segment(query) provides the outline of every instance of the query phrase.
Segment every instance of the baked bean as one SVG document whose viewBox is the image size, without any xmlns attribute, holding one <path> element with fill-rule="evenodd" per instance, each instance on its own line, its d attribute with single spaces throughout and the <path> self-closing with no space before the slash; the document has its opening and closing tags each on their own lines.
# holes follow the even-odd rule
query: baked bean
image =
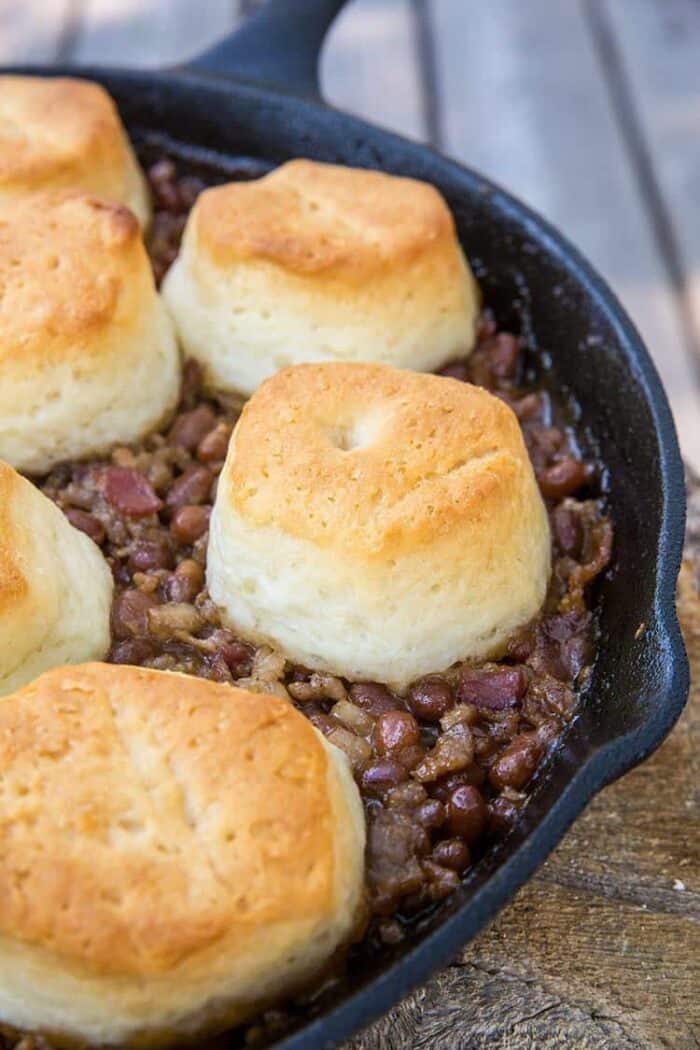
<svg viewBox="0 0 700 1050">
<path fill-rule="evenodd" d="M 84 533 L 99 546 L 105 541 L 105 530 L 101 523 L 92 515 L 78 508 L 70 507 L 65 510 L 66 516 L 72 525 Z"/>
<path fill-rule="evenodd" d="M 450 774 L 438 780 L 430 785 L 431 795 L 444 803 L 448 802 L 451 794 L 457 787 L 468 785 L 481 788 L 486 779 L 486 773 L 478 763 L 474 762 L 464 770 Z"/>
<path fill-rule="evenodd" d="M 376 747 L 379 754 L 384 754 L 409 747 L 418 744 L 420 738 L 419 727 L 414 717 L 407 712 L 397 710 L 384 713 L 377 720 L 374 732 Z"/>
<path fill-rule="evenodd" d="M 138 540 L 135 542 L 129 557 L 129 566 L 133 572 L 146 572 L 159 569 L 168 569 L 172 567 L 174 560 L 172 549 L 165 535 L 161 534 L 158 538 Z"/>
<path fill-rule="evenodd" d="M 518 705 L 527 691 L 528 681 L 526 673 L 522 667 L 501 667 L 495 666 L 490 668 L 465 668 L 462 672 L 458 688 L 458 694 L 461 702 L 472 704 L 479 708 L 498 710 Z"/>
<path fill-rule="evenodd" d="M 542 745 L 535 734 L 524 733 L 515 737 L 489 769 L 489 781 L 496 789 L 501 790 L 507 787 L 520 790 L 526 785 L 534 773 L 542 752 Z"/>
<path fill-rule="evenodd" d="M 428 676 L 413 684 L 410 689 L 407 700 L 410 709 L 416 717 L 432 722 L 439 720 L 454 704 L 454 695 L 451 687 L 445 679 L 438 676 Z"/>
<path fill-rule="evenodd" d="M 230 425 L 221 421 L 216 427 L 208 432 L 200 441 L 197 447 L 196 454 L 198 460 L 203 463 L 215 462 L 224 460 L 226 456 L 230 439 L 231 431 Z"/>
<path fill-rule="evenodd" d="M 450 793 L 447 805 L 447 825 L 452 834 L 458 835 L 468 843 L 472 843 L 481 837 L 486 827 L 488 816 L 486 804 L 481 793 L 476 787 L 469 785 L 459 785 Z"/>
<path fill-rule="evenodd" d="M 180 477 L 176 479 L 166 496 L 166 506 L 172 511 L 189 504 L 195 505 L 200 504 L 206 500 L 213 480 L 213 476 L 210 470 L 203 466 L 194 465 L 187 468 Z"/>
<path fill-rule="evenodd" d="M 193 602 L 202 587 L 204 580 L 204 571 L 201 565 L 193 559 L 185 559 L 178 565 L 176 570 L 163 583 L 163 594 L 166 600 L 173 602 Z"/>
<path fill-rule="evenodd" d="M 484 347 L 489 353 L 490 372 L 498 379 L 512 378 L 517 370 L 521 347 L 519 338 L 509 333 L 501 332 L 493 336 Z"/>
<path fill-rule="evenodd" d="M 390 758 L 383 758 L 368 764 L 361 775 L 361 784 L 364 792 L 375 797 L 381 797 L 385 792 L 401 783 L 407 779 L 408 773 L 400 763 Z"/>
<path fill-rule="evenodd" d="M 106 500 L 124 514 L 133 517 L 140 517 L 155 513 L 163 506 L 148 479 L 137 470 L 125 467 L 109 466 L 100 471 L 99 482 Z"/>
<path fill-rule="evenodd" d="M 403 701 L 381 684 L 370 682 L 354 683 L 350 686 L 349 694 L 350 700 L 362 709 L 367 711 L 376 717 L 388 712 L 398 710 L 404 707 Z"/>
<path fill-rule="evenodd" d="M 538 472 L 537 478 L 540 489 L 545 498 L 558 501 L 572 494 L 578 489 L 582 487 L 587 480 L 587 471 L 584 463 L 572 457 L 568 457 Z"/>
<path fill-rule="evenodd" d="M 470 862 L 470 853 L 465 843 L 458 838 L 444 840 L 438 843 L 433 850 L 431 859 L 443 867 L 462 873 L 468 866 Z"/>
<path fill-rule="evenodd" d="M 519 810 L 512 800 L 500 796 L 488 804 L 488 828 L 490 833 L 495 836 L 502 836 L 508 832 L 515 822 L 519 814 Z"/>
<path fill-rule="evenodd" d="M 556 507 L 552 516 L 553 531 L 557 543 L 563 552 L 573 557 L 577 556 L 580 551 L 583 537 L 583 531 L 579 515 L 570 507 L 565 504 Z"/>
<path fill-rule="evenodd" d="M 119 593 L 112 604 L 111 619 L 113 636 L 119 640 L 146 634 L 148 629 L 147 620 L 149 610 L 156 607 L 158 603 L 154 597 L 141 591 L 129 589 Z"/>
<path fill-rule="evenodd" d="M 443 803 L 436 799 L 428 799 L 417 808 L 416 813 L 416 819 L 423 827 L 433 829 L 441 827 L 444 823 L 446 818 L 446 809 Z"/>
<path fill-rule="evenodd" d="M 176 540 L 181 543 L 191 545 L 208 530 L 211 506 L 185 505 L 176 510 L 170 522 L 170 530 Z"/>
<path fill-rule="evenodd" d="M 208 405 L 204 404 L 196 408 L 178 415 L 175 419 L 167 436 L 168 442 L 173 445 L 178 445 L 190 451 L 194 451 L 205 436 L 212 431 L 216 423 L 216 417 L 213 411 Z"/>
</svg>

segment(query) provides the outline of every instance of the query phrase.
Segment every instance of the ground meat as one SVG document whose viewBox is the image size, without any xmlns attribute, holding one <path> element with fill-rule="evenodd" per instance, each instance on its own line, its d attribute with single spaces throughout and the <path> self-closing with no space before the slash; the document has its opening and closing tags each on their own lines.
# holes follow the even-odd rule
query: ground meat
<svg viewBox="0 0 700 1050">
<path fill-rule="evenodd" d="M 464 872 L 494 838 L 504 835 L 518 816 L 538 768 L 575 708 L 576 690 L 594 656 L 596 632 L 590 585 L 610 561 L 613 529 L 595 489 L 596 465 L 582 458 L 574 430 L 549 392 L 524 386 L 524 349 L 516 335 L 499 331 L 492 316 L 484 314 L 473 355 L 442 368 L 442 374 L 485 386 L 514 408 L 551 518 L 553 545 L 552 581 L 541 617 L 517 633 L 500 662 L 458 666 L 416 681 L 401 697 L 380 683 L 347 681 L 288 663 L 280 652 L 249 645 L 224 625 L 206 590 L 205 570 L 209 515 L 237 410 L 202 395 L 200 370 L 193 361 L 186 362 L 179 410 L 167 430 L 130 447 L 118 446 L 102 461 L 63 464 L 37 483 L 74 523 L 102 547 L 116 581 L 109 660 L 183 672 L 286 697 L 350 758 L 365 806 L 368 826 L 367 889 L 373 918 L 372 935 L 391 944 L 401 938 L 405 920 L 452 891 Z M 173 161 L 165 158 L 148 172 L 157 203 L 150 245 L 156 276 L 160 279 L 176 255 L 185 216 L 204 182 L 178 173 Z"/>
</svg>

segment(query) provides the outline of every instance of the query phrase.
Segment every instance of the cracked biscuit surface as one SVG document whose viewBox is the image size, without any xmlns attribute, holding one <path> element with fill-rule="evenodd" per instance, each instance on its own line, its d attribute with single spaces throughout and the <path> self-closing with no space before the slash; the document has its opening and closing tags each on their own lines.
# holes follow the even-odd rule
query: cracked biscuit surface
<svg viewBox="0 0 700 1050">
<path fill-rule="evenodd" d="M 0 704 L 0 850 L 0 1012 L 7 1023 L 53 1032 L 58 1045 L 77 1037 L 101 1044 L 155 1045 L 235 1022 L 307 981 L 355 931 L 362 912 L 364 826 L 359 798 L 346 761 L 288 702 L 169 672 L 96 664 L 50 671 Z"/>
</svg>

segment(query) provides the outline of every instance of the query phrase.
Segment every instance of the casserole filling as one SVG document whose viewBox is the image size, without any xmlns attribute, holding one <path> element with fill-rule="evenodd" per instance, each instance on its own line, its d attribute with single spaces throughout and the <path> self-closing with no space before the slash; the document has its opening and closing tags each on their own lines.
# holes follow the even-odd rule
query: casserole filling
<svg viewBox="0 0 700 1050">
<path fill-rule="evenodd" d="M 451 892 L 488 843 L 507 832 L 527 798 L 533 776 L 572 713 L 594 655 L 596 632 L 589 585 L 608 566 L 613 528 L 596 493 L 597 466 L 582 456 L 567 413 L 545 388 L 528 381 L 525 350 L 517 336 L 499 330 L 489 312 L 484 314 L 472 356 L 444 367 L 442 374 L 481 385 L 505 400 L 517 413 L 552 524 L 552 581 L 542 615 L 514 638 L 499 663 L 463 664 L 415 682 L 403 697 L 375 682 L 350 682 L 288 663 L 281 652 L 249 645 L 224 626 L 205 588 L 207 528 L 218 477 L 237 415 L 236 407 L 204 397 L 197 363 L 186 362 L 178 415 L 165 432 L 153 434 L 138 445 L 114 448 L 106 460 L 63 464 L 38 483 L 76 525 L 100 545 L 113 570 L 116 585 L 109 660 L 183 672 L 284 695 L 349 756 L 365 804 L 368 827 L 367 886 L 372 918 L 371 935 L 388 944 L 401 940 L 408 920 Z M 190 175 L 179 177 L 174 162 L 164 157 L 149 169 L 156 207 L 150 245 L 155 275 L 160 281 L 176 254 L 186 215 L 205 181 Z"/>
</svg>

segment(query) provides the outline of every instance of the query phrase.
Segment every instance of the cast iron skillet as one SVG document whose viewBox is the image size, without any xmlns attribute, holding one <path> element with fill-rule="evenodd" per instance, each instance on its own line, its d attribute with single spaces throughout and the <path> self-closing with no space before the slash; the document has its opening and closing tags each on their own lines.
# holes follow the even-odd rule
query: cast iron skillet
<svg viewBox="0 0 700 1050">
<path fill-rule="evenodd" d="M 538 365 L 554 388 L 572 393 L 578 405 L 587 449 L 605 464 L 604 481 L 616 530 L 615 563 L 600 587 L 602 637 L 597 662 L 577 715 L 538 781 L 518 826 L 469 873 L 462 889 L 446 902 L 405 945 L 372 961 L 276 1046 L 289 1050 L 333 1045 L 372 1020 L 453 956 L 538 867 L 596 792 L 647 756 L 663 740 L 681 711 L 688 691 L 688 666 L 675 614 L 674 595 L 685 524 L 683 470 L 669 407 L 654 366 L 635 329 L 608 287 L 564 237 L 522 204 L 475 173 L 423 147 L 324 106 L 318 92 L 316 66 L 323 35 L 344 0 L 273 0 L 240 31 L 184 68 L 154 73 L 106 69 L 35 69 L 28 72 L 81 74 L 102 82 L 116 100 L 129 129 L 138 138 L 164 142 L 178 154 L 225 172 L 234 158 L 246 156 L 274 164 L 296 155 L 374 168 L 429 180 L 443 192 L 455 216 L 460 236 L 489 303 L 503 325 L 517 325 L 541 352 Z M 233 1033 L 216 1046 L 238 1045 Z"/>
</svg>

